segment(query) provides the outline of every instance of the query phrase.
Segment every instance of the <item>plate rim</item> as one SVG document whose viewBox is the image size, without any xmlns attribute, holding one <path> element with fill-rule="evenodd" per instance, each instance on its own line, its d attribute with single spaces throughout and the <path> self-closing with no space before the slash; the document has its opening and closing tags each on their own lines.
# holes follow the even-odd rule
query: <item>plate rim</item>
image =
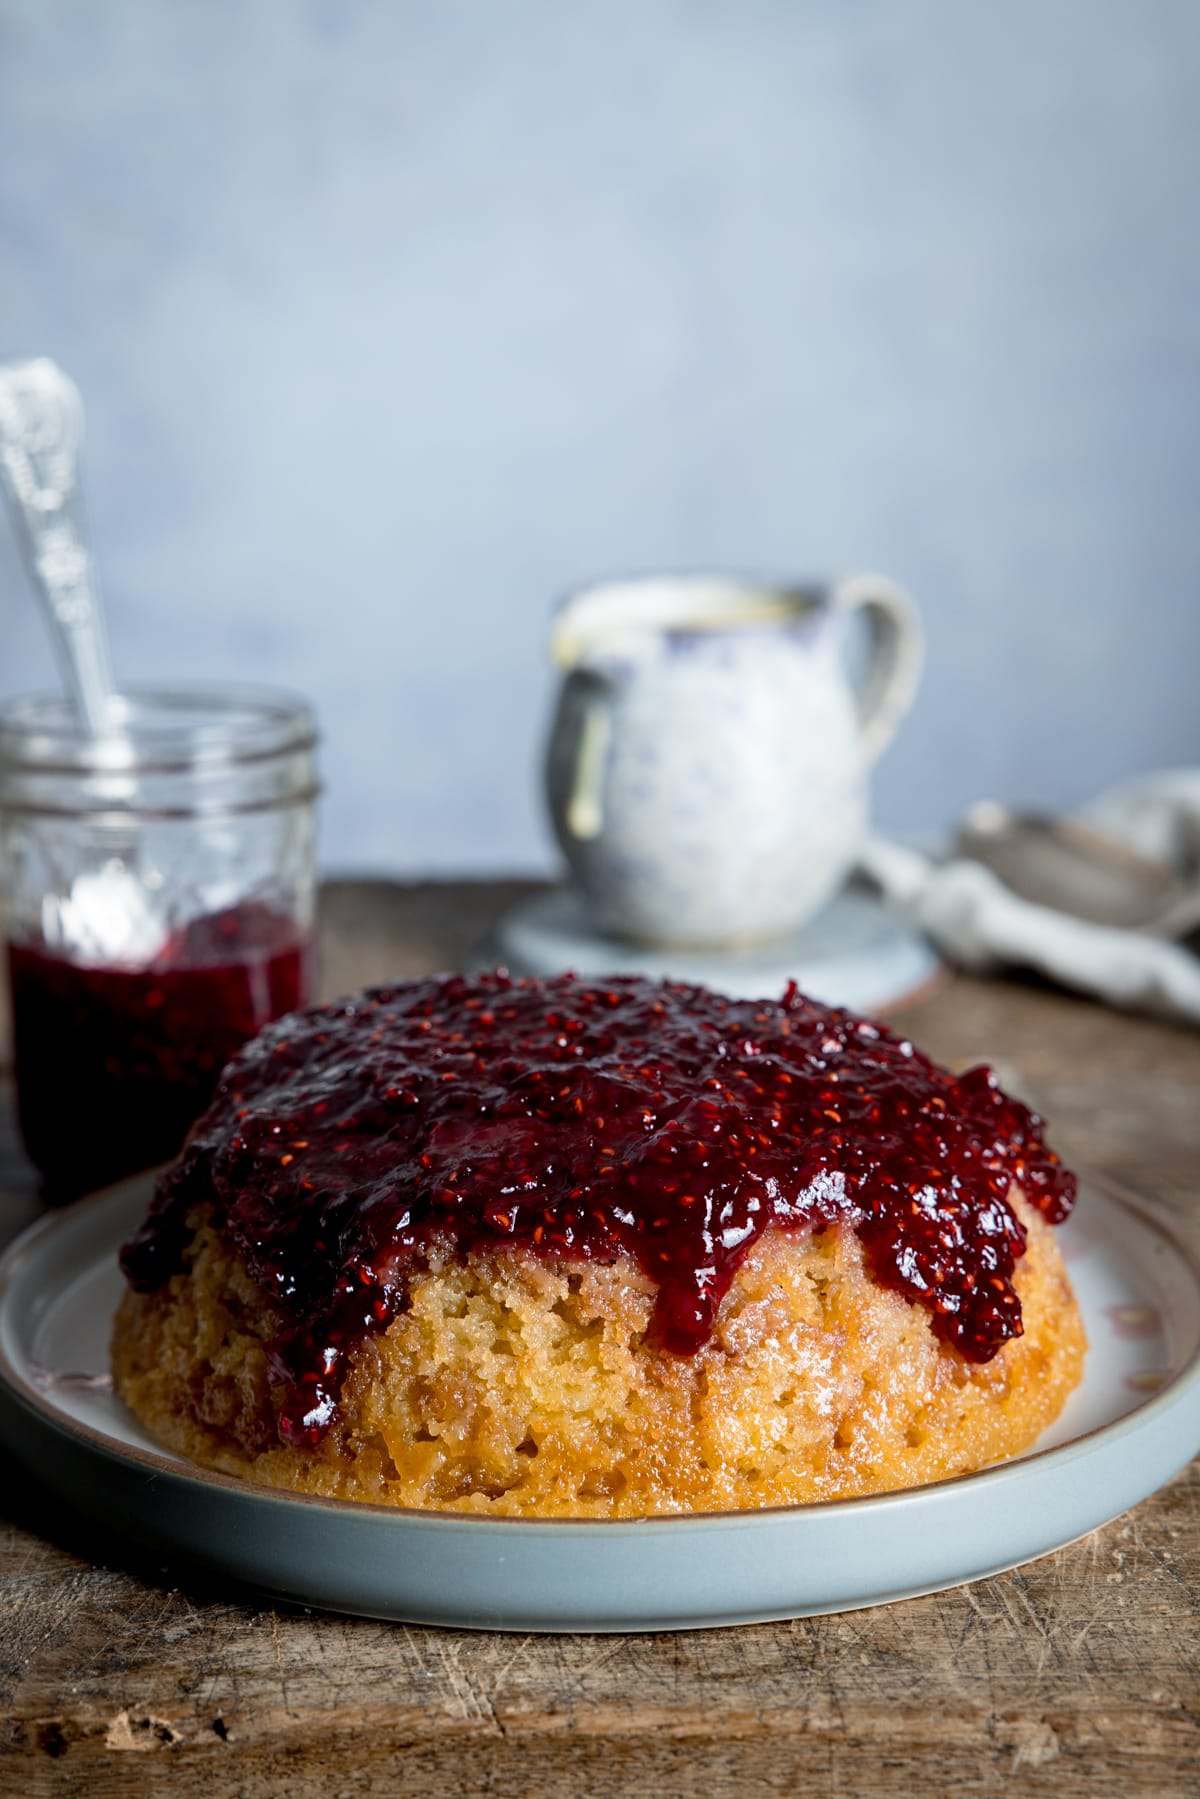
<svg viewBox="0 0 1200 1799">
<path fill-rule="evenodd" d="M 1172 1410 L 1193 1386 L 1200 1397 L 1200 1337 L 1181 1367 L 1155 1392 L 1147 1395 L 1119 1418 L 1091 1428 L 1063 1443 L 922 1485 L 879 1493 L 743 1510 L 664 1513 L 621 1519 L 577 1517 L 492 1517 L 335 1498 L 261 1485 L 237 1476 L 205 1468 L 165 1452 L 126 1443 L 62 1410 L 12 1362 L 0 1329 L 0 1388 L 45 1426 L 113 1462 L 172 1481 L 215 1488 L 254 1505 L 326 1511 L 333 1516 L 387 1524 L 498 1534 L 525 1533 L 548 1528 L 622 1537 L 639 1530 L 743 1529 L 784 1519 L 855 1511 L 866 1517 L 890 1516 L 970 1483 L 987 1482 L 990 1488 L 1024 1476 L 1035 1465 L 1046 1471 L 1071 1465 L 1100 1437 L 1112 1443 L 1154 1424 L 1159 1413 Z M 46 1239 L 72 1227 L 83 1215 L 100 1214 L 152 1180 L 156 1171 L 147 1171 L 33 1221 L 0 1256 L 0 1324 L 25 1264 Z M 1200 1257 L 1159 1207 L 1108 1176 L 1080 1169 L 1080 1187 L 1094 1187 L 1162 1240 L 1184 1266 L 1200 1300 Z"/>
</svg>

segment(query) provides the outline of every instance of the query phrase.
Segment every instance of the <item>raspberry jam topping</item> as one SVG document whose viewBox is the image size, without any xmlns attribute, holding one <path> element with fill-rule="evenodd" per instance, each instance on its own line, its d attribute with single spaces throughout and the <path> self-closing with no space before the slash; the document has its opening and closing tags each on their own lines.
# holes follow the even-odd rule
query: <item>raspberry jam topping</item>
<svg viewBox="0 0 1200 1799">
<path fill-rule="evenodd" d="M 202 1201 L 286 1326 L 271 1348 L 272 1375 L 284 1388 L 280 1435 L 292 1444 L 315 1444 L 333 1419 L 346 1352 L 403 1310 L 407 1279 L 437 1242 L 459 1253 L 512 1246 L 549 1258 L 634 1258 L 659 1287 L 652 1330 L 664 1349 L 686 1356 L 704 1345 L 739 1263 L 767 1227 L 816 1231 L 841 1222 L 859 1234 L 873 1279 L 928 1310 L 935 1334 L 971 1361 L 986 1362 L 1023 1327 L 1012 1274 L 1026 1236 L 1006 1197 L 1014 1181 L 1049 1222 L 1061 1222 L 1074 1202 L 1075 1181 L 1044 1143 L 1041 1119 L 1004 1093 L 985 1066 L 954 1077 L 878 1024 L 815 1004 L 789 987 L 781 1001 L 735 1001 L 696 987 L 626 977 L 595 987 L 572 978 L 515 981 L 500 973 L 403 983 L 293 1015 L 269 1027 L 234 1058 L 181 1160 L 161 1178 L 147 1222 L 122 1253 L 126 1276 L 139 1291 L 157 1288 L 184 1262 L 190 1209 Z"/>
</svg>

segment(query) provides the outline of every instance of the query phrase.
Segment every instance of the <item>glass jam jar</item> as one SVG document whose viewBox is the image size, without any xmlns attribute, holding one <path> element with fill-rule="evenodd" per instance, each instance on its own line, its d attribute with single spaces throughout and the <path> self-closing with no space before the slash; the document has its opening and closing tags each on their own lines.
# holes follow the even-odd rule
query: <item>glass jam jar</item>
<svg viewBox="0 0 1200 1799">
<path fill-rule="evenodd" d="M 49 1199 L 63 1201 L 171 1157 L 207 1103 L 228 1055 L 269 1021 L 309 1001 L 313 982 L 315 726 L 306 704 L 265 690 L 223 688 L 130 691 L 114 700 L 113 731 L 99 739 L 84 732 L 65 699 L 27 698 L 0 708 L 0 850 L 20 1127 Z"/>
</svg>

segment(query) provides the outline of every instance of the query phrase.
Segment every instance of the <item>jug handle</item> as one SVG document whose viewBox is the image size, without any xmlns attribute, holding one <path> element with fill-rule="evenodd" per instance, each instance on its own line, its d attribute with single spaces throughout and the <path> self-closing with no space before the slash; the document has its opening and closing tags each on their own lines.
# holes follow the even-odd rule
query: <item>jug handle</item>
<svg viewBox="0 0 1200 1799">
<path fill-rule="evenodd" d="M 835 584 L 832 597 L 835 609 L 844 613 L 862 610 L 869 629 L 869 660 L 859 688 L 860 741 L 866 763 L 873 763 L 890 741 L 915 696 L 923 660 L 923 637 L 916 606 L 902 587 L 887 578 L 872 573 L 847 577 Z"/>
</svg>

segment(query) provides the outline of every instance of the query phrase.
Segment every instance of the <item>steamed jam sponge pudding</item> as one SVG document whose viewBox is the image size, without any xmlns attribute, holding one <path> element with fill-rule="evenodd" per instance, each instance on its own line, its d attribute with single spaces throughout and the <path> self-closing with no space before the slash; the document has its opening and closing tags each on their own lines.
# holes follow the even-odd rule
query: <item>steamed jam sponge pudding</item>
<svg viewBox="0 0 1200 1799">
<path fill-rule="evenodd" d="M 596 988 L 570 979 L 514 982 L 500 974 L 400 984 L 282 1020 L 240 1052 L 122 1259 L 131 1284 L 117 1315 L 112 1361 L 119 1391 L 158 1439 L 198 1461 L 269 1485 L 392 1504 L 499 1514 L 605 1516 L 762 1506 L 899 1488 L 970 1469 L 1025 1448 L 1055 1416 L 1082 1371 L 1084 1334 L 1052 1231 L 1074 1200 L 1074 1181 L 1044 1144 L 1040 1122 L 980 1068 L 956 1078 L 877 1025 L 787 993 L 780 1002 L 735 1002 L 696 988 L 624 978 Z"/>
</svg>

